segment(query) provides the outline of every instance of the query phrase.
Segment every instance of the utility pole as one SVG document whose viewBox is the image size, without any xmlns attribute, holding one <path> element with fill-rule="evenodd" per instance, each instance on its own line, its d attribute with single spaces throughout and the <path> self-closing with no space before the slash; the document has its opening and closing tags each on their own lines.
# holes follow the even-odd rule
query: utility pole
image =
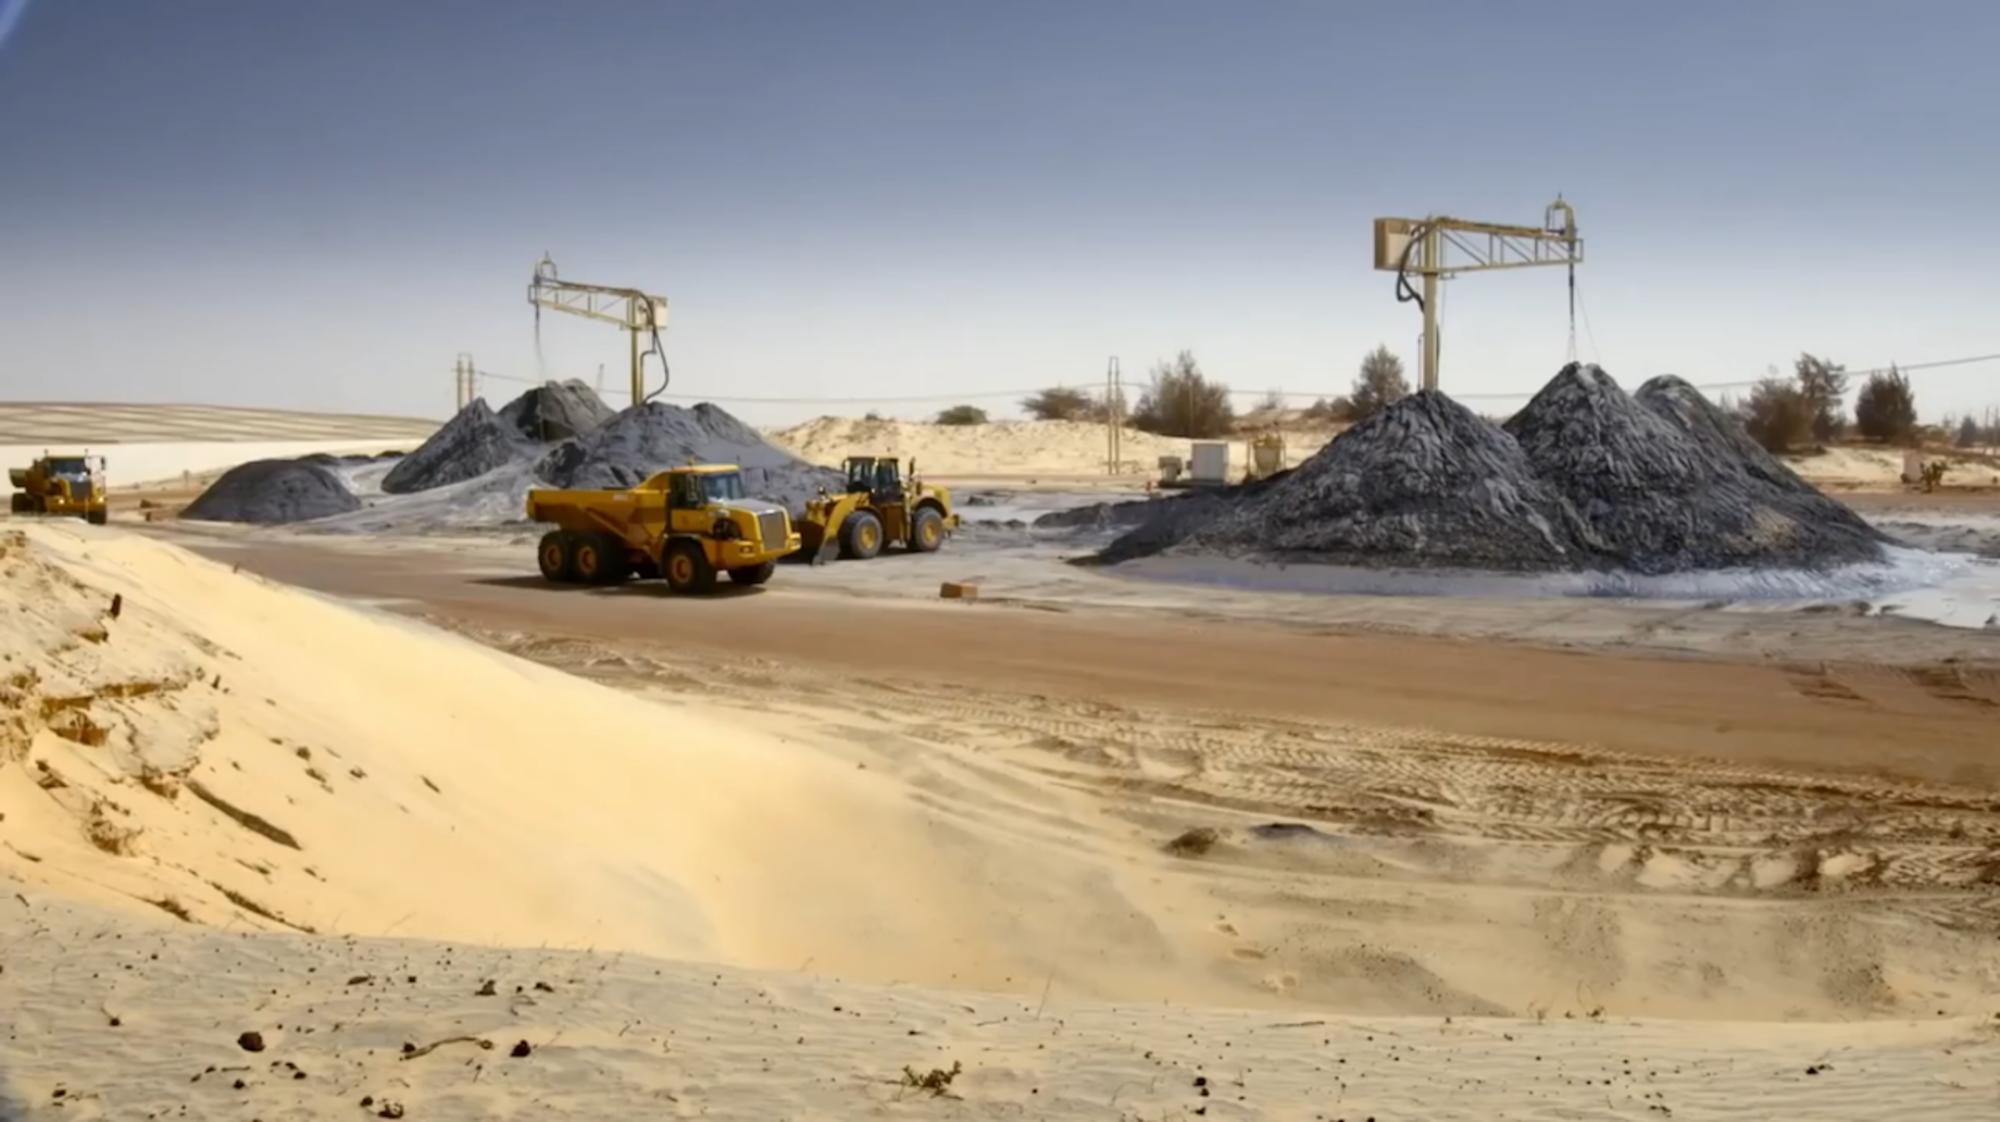
<svg viewBox="0 0 2000 1122">
<path fill-rule="evenodd" d="M 1122 380 L 1119 358 L 1113 355 L 1109 360 L 1106 374 L 1105 411 L 1107 430 L 1107 474 L 1118 474 L 1122 469 Z"/>
<path fill-rule="evenodd" d="M 475 370 L 472 355 L 467 352 L 460 352 L 455 360 L 454 367 L 456 410 L 462 410 L 469 405 L 476 395 L 475 384 Z"/>
<path fill-rule="evenodd" d="M 1578 232 L 1574 209 L 1560 197 L 1546 208 L 1542 228 L 1475 222 L 1435 214 L 1424 219 L 1376 218 L 1374 225 L 1375 269 L 1396 272 L 1396 295 L 1399 302 L 1417 301 L 1422 312 L 1421 389 L 1437 390 L 1440 360 L 1438 281 L 1464 272 L 1560 265 L 1568 267 L 1572 352 L 1574 348 L 1575 296 L 1575 266 L 1583 261 L 1583 243 Z M 1421 293 L 1409 283 L 1412 272 L 1422 278 Z"/>
</svg>

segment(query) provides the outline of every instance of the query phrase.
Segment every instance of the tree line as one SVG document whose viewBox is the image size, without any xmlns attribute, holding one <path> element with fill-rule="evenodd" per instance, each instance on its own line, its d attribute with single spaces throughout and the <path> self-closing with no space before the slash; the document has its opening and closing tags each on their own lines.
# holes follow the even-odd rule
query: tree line
<svg viewBox="0 0 2000 1122">
<path fill-rule="evenodd" d="M 1906 375 L 1896 368 L 1869 374 L 1857 391 L 1851 421 L 1844 408 L 1851 377 L 1844 366 L 1825 357 L 1802 352 L 1789 379 L 1774 374 L 1756 383 L 1741 401 L 1723 400 L 1751 437 L 1768 450 L 1781 452 L 1804 446 L 1834 442 L 1851 433 L 1868 440 L 1895 445 L 1915 444 L 1925 434 L 1918 422 L 1914 395 Z M 1191 351 L 1183 350 L 1173 358 L 1156 363 L 1136 402 L 1108 401 L 1104 393 L 1069 387 L 1052 387 L 1025 398 L 1020 405 L 1029 417 L 1039 420 L 1105 422 L 1114 412 L 1133 428 L 1162 435 L 1200 439 L 1228 435 L 1238 420 L 1227 385 L 1205 373 Z M 1305 421 L 1358 424 L 1412 393 L 1401 359 L 1384 345 L 1365 354 L 1347 394 L 1317 400 L 1301 412 Z M 1964 447 L 2000 445 L 2000 411 L 1989 410 L 1985 418 L 1949 418 L 1938 436 Z M 957 405 L 937 413 L 936 423 L 950 425 L 985 423 L 987 412 L 972 405 Z M 1266 409 L 1282 410 L 1282 398 L 1274 393 L 1265 403 Z"/>
<path fill-rule="evenodd" d="M 1127 423 L 1138 430 L 1169 436 L 1200 439 L 1228 435 L 1238 421 L 1229 386 L 1205 373 L 1191 351 L 1182 349 L 1174 358 L 1156 363 L 1136 402 L 1128 406 L 1123 400 L 1108 401 L 1105 394 L 1071 387 L 1055 387 L 1037 392 L 1021 401 L 1021 408 L 1034 420 L 1105 422 L 1114 411 Z M 1310 421 L 1359 422 L 1410 393 L 1401 360 L 1383 346 L 1365 356 L 1349 393 L 1333 399 L 1320 399 L 1303 411 Z M 971 405 L 957 405 L 937 413 L 936 423 L 950 425 L 985 423 L 987 413 Z M 1282 398 L 1274 394 L 1265 403 L 1266 409 L 1282 409 Z"/>
</svg>

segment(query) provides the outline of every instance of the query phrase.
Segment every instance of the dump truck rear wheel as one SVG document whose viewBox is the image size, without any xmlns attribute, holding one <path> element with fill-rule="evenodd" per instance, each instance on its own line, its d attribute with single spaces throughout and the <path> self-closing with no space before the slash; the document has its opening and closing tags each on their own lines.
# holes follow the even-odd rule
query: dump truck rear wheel
<svg viewBox="0 0 2000 1122">
<path fill-rule="evenodd" d="M 26 493 L 15 493 L 10 496 L 10 512 L 16 514 L 25 514 L 33 512 L 33 499 Z"/>
<path fill-rule="evenodd" d="M 841 553 L 845 559 L 872 559 L 880 553 L 883 539 L 881 520 L 871 512 L 857 511 L 849 516 L 842 528 Z"/>
<path fill-rule="evenodd" d="M 547 581 L 560 583 L 569 582 L 575 579 L 572 535 L 565 531 L 551 531 L 543 536 L 538 547 L 538 561 L 541 573 Z"/>
<path fill-rule="evenodd" d="M 942 545 L 944 538 L 944 518 L 935 508 L 923 507 L 916 512 L 913 522 L 909 545 L 914 552 L 936 552 Z"/>
<path fill-rule="evenodd" d="M 733 583 L 745 586 L 755 586 L 767 582 L 775 571 L 775 562 L 767 561 L 758 565 L 736 568 L 728 570 L 729 577 Z"/>
<path fill-rule="evenodd" d="M 678 593 L 707 593 L 715 587 L 716 574 L 699 545 L 693 542 L 683 541 L 669 545 L 664 558 L 664 574 L 671 590 Z"/>
<path fill-rule="evenodd" d="M 586 533 L 575 536 L 572 564 L 577 578 L 589 584 L 608 584 L 623 580 L 627 574 L 623 543 L 607 533 Z"/>
</svg>

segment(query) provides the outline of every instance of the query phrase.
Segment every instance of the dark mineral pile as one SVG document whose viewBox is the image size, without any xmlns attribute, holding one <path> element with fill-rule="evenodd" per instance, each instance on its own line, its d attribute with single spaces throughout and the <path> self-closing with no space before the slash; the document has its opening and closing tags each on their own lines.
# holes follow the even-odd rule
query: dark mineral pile
<svg viewBox="0 0 2000 1122">
<path fill-rule="evenodd" d="M 1533 571 L 1611 569 L 1658 573 L 1743 566 L 1819 568 L 1880 557 L 1881 536 L 1847 508 L 1819 493 L 1750 441 L 1735 421 L 1677 378 L 1657 378 L 1629 397 L 1598 367 L 1570 365 L 1503 428 L 1434 391 L 1415 393 L 1358 425 L 1271 486 L 1198 501 L 1166 501 L 1103 551 L 1107 563 L 1160 553 L 1372 566 Z"/>
</svg>

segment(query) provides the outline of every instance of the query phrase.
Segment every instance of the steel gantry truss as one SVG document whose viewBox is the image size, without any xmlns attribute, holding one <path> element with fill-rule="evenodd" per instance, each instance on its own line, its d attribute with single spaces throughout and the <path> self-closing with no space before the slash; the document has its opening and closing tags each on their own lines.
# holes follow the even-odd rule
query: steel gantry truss
<svg viewBox="0 0 2000 1122">
<path fill-rule="evenodd" d="M 1437 281 L 1460 273 L 1543 266 L 1566 266 L 1571 270 L 1572 320 L 1574 315 L 1574 267 L 1583 261 L 1583 242 L 1577 230 L 1574 209 L 1560 197 L 1546 208 L 1543 227 L 1476 222 L 1437 214 L 1422 219 L 1378 218 L 1374 224 L 1375 269 L 1397 272 L 1397 300 L 1418 302 L 1423 314 L 1421 384 L 1424 389 L 1437 389 L 1439 365 Z M 1412 275 L 1422 278 L 1421 293 L 1410 283 Z"/>
<path fill-rule="evenodd" d="M 631 402 L 636 405 L 644 401 L 641 336 L 650 337 L 652 352 L 660 356 L 663 367 L 665 361 L 658 334 L 667 324 L 667 299 L 635 289 L 590 284 L 560 280 L 553 260 L 546 255 L 537 263 L 528 291 L 528 300 L 537 310 L 537 331 L 540 311 L 545 309 L 616 324 L 627 330 L 630 341 Z"/>
</svg>

